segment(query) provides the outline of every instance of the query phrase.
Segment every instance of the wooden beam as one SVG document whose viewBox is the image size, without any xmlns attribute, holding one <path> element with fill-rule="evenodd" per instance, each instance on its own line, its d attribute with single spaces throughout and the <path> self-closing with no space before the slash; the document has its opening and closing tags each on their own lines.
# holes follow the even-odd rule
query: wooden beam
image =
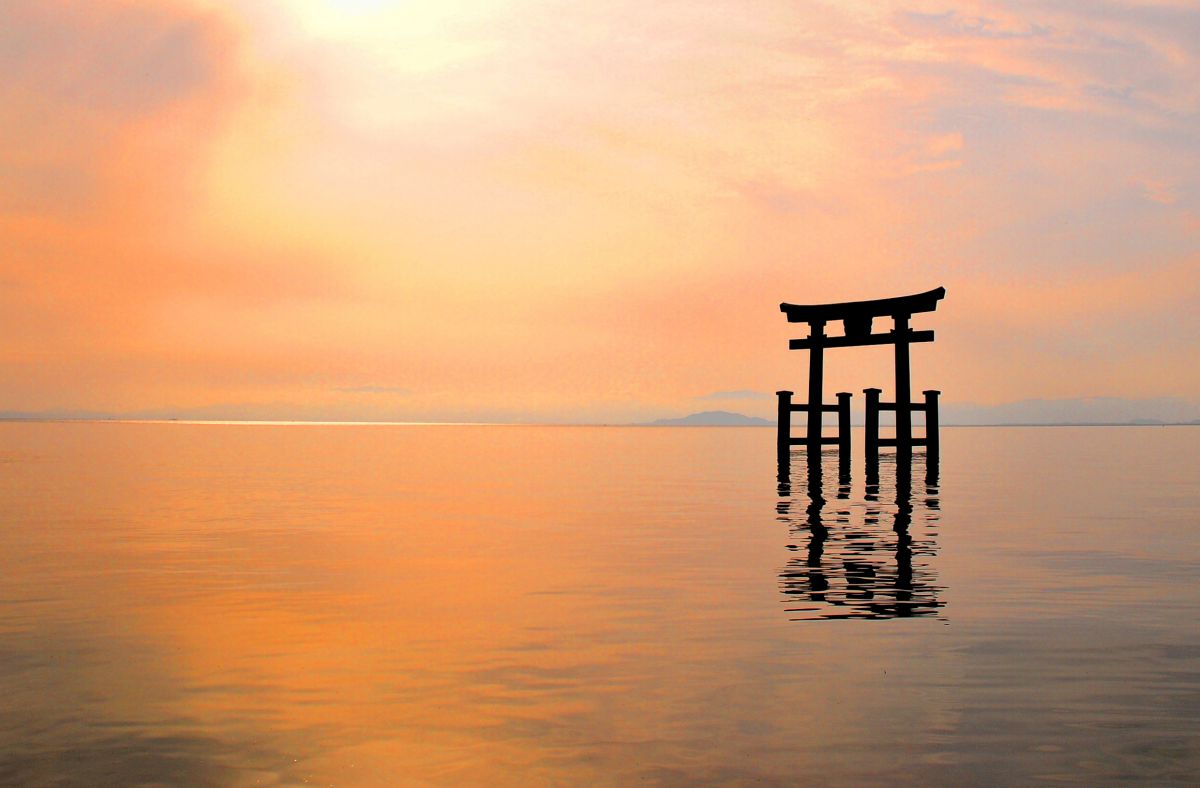
<svg viewBox="0 0 1200 788">
<path fill-rule="evenodd" d="M 880 402 L 877 408 L 881 411 L 896 411 L 896 403 Z M 924 411 L 928 409 L 926 403 L 911 403 L 909 407 L 910 411 Z"/>
<path fill-rule="evenodd" d="M 798 412 L 808 412 L 811 407 L 807 404 L 802 403 L 798 404 L 792 404 L 790 407 L 791 411 Z M 834 404 L 821 404 L 821 412 L 828 413 L 833 413 L 838 412 L 839 405 Z"/>
<path fill-rule="evenodd" d="M 807 322 L 870 318 L 935 311 L 938 303 L 945 295 L 945 287 L 940 287 L 926 292 L 912 295 L 866 301 L 811 305 L 780 304 L 781 311 L 785 313 L 789 322 Z"/>
<path fill-rule="evenodd" d="M 899 338 L 895 331 L 881 334 L 871 334 L 861 337 L 837 336 L 831 337 L 823 336 L 789 340 L 789 349 L 796 350 L 812 350 L 816 348 L 829 348 L 892 344 L 896 344 Z M 930 342 L 934 341 L 934 330 L 915 331 L 911 330 L 908 333 L 907 343 L 913 343 Z"/>
</svg>

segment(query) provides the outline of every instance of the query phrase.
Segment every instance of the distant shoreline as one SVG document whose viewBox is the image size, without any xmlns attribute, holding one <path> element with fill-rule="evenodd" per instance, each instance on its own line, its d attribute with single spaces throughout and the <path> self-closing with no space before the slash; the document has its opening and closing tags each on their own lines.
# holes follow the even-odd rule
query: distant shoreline
<svg viewBox="0 0 1200 788">
<path fill-rule="evenodd" d="M 39 417 L 0 417 L 0 423 L 82 423 L 235 426 L 492 426 L 515 427 L 622 427 L 663 429 L 696 428 L 712 429 L 747 428 L 760 429 L 777 427 L 777 423 L 761 424 L 664 424 L 642 423 L 576 422 L 444 422 L 398 421 L 279 420 L 193 419 L 162 419 Z M 1054 427 L 1200 427 L 1200 421 L 1183 422 L 1085 422 L 957 424 L 942 422 L 941 428 Z M 853 423 L 851 428 L 863 428 L 863 423 Z M 891 429 L 892 425 L 880 425 L 883 430 Z"/>
<path fill-rule="evenodd" d="M 1200 426 L 1200 422 L 1191 421 L 1189 422 L 1065 422 L 1043 423 L 997 423 L 967 424 L 941 423 L 940 428 L 1013 427 L 1133 427 Z M 667 428 L 686 427 L 725 428 L 732 427 L 770 428 L 778 427 L 776 423 L 767 424 L 737 425 L 703 424 L 677 425 L 647 424 L 609 425 L 562 425 L 566 426 L 625 426 Z M 852 423 L 851 428 L 861 428 L 866 426 L 862 423 Z M 895 425 L 882 424 L 879 428 L 886 430 Z M 836 426 L 827 423 L 826 427 Z"/>
</svg>

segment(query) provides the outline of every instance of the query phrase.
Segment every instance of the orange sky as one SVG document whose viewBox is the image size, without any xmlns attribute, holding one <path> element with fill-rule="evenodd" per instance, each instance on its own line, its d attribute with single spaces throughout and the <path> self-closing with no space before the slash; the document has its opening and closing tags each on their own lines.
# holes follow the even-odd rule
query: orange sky
<svg viewBox="0 0 1200 788">
<path fill-rule="evenodd" d="M 914 350 L 914 387 L 941 387 L 947 401 L 993 403 L 1033 397 L 1200 397 L 1200 9 L 1192 2 L 871 2 L 376 0 L 6 0 L 0 13 L 0 410 L 239 415 L 258 418 L 624 421 L 719 408 L 769 414 L 772 400 L 710 395 L 803 386 L 805 364 L 777 304 L 881 297 L 947 286 L 942 308 L 913 322 L 938 330 L 938 342 Z M 873 348 L 830 356 L 829 391 L 889 384 L 887 351 Z"/>
</svg>

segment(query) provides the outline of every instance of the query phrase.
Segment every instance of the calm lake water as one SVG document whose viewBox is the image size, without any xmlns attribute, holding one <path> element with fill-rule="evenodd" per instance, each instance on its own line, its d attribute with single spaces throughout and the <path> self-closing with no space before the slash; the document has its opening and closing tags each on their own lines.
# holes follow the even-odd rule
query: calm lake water
<svg viewBox="0 0 1200 788">
<path fill-rule="evenodd" d="M 6 423 L 0 430 L 0 779 L 10 784 L 437 784 L 1027 784 L 1037 782 L 1195 784 L 1200 776 L 1200 428 L 947 428 L 936 479 L 919 453 L 909 469 L 884 458 L 876 485 L 864 478 L 859 433 L 849 480 L 840 479 L 835 456 L 811 470 L 801 456 L 778 478 L 770 429 Z"/>
</svg>

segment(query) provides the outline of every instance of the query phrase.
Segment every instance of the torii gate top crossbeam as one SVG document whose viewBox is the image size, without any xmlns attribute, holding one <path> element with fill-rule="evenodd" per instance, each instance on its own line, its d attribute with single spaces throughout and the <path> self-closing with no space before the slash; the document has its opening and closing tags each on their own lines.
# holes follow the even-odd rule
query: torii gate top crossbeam
<svg viewBox="0 0 1200 788">
<path fill-rule="evenodd" d="M 908 315 L 936 310 L 938 301 L 946 294 L 943 286 L 927 292 L 905 296 L 866 301 L 811 305 L 780 304 L 780 310 L 786 314 L 788 322 L 798 323 L 805 322 L 824 322 L 850 319 L 851 323 L 876 317 Z"/>
</svg>

